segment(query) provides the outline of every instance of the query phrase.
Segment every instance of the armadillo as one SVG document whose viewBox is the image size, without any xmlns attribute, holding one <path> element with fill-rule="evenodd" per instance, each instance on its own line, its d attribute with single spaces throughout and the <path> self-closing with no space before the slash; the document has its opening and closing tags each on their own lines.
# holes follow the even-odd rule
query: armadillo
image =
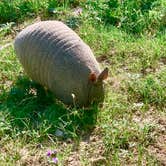
<svg viewBox="0 0 166 166">
<path fill-rule="evenodd" d="M 102 103 L 104 99 L 104 85 L 103 80 L 107 78 L 108 72 L 108 68 L 106 68 L 101 72 L 100 66 L 90 48 L 76 33 L 61 21 L 42 21 L 30 25 L 21 31 L 16 37 L 14 44 L 15 51 L 19 60 L 28 76 L 34 81 L 42 85 L 54 93 L 55 97 L 59 100 L 68 105 L 73 105 L 73 102 L 79 106 L 87 106 L 94 102 L 98 103 Z"/>
</svg>

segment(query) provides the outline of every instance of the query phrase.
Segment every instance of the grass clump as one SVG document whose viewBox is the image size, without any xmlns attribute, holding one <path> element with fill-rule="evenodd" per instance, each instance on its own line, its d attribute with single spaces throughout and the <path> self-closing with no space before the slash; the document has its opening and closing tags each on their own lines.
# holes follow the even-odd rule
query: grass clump
<svg viewBox="0 0 166 166">
<path fill-rule="evenodd" d="M 25 18 L 29 18 L 37 16 L 45 17 L 49 16 L 54 15 L 57 17 L 56 15 L 63 14 L 65 13 L 60 13 L 67 9 L 70 10 L 70 7 L 78 7 L 76 6 L 80 5 L 81 1 L 74 1 L 70 0 L 64 1 L 63 2 L 59 0 L 41 0 L 43 1 L 37 0 L 4 0 L 0 2 L 0 23 L 11 22 L 11 21 L 13 22 L 24 21 Z"/>
<path fill-rule="evenodd" d="M 134 80 L 131 82 L 129 82 L 128 88 L 128 92 L 130 96 L 129 99 L 129 100 L 133 100 L 133 99 L 137 102 L 142 102 L 146 104 L 148 104 L 152 106 L 157 106 L 163 109 L 166 107 L 165 103 L 166 99 L 166 90 L 165 81 L 164 81 L 166 77 L 165 76 L 165 70 L 155 76 L 153 75 L 149 75 L 144 78 L 138 80 Z"/>
<path fill-rule="evenodd" d="M 113 0 L 109 0 L 107 1 L 88 1 L 87 6 L 90 12 L 92 17 L 96 17 L 99 21 L 102 21 L 106 23 L 111 24 L 128 32 L 130 32 L 134 34 L 149 33 L 155 34 L 158 30 L 164 30 L 165 24 L 164 17 L 165 19 L 165 7 L 164 9 L 165 2 L 161 0 L 152 0 L 154 1 L 148 0 L 129 1 L 127 0 L 123 1 Z"/>
<path fill-rule="evenodd" d="M 88 20 L 94 23 L 97 22 L 100 24 L 112 25 L 125 31 L 129 33 L 140 35 L 141 34 L 155 35 L 164 31 L 166 25 L 165 20 L 166 14 L 165 9 L 165 5 L 166 5 L 164 0 L 143 0 L 131 1 L 127 0 L 123 1 L 113 0 L 101 1 L 103 0 L 95 1 L 90 0 L 88 1 L 74 1 L 68 0 L 63 2 L 61 1 L 45 0 L 41 1 L 37 0 L 36 1 L 32 0 L 27 1 L 25 0 L 15 0 L 11 1 L 9 0 L 5 0 L 0 2 L 0 23 L 15 21 L 23 21 L 27 17 L 32 17 L 39 16 L 45 19 L 51 16 L 56 19 L 64 16 L 59 15 L 66 15 L 67 18 L 72 13 L 66 12 L 74 8 L 81 7 L 83 10 L 82 16 L 84 20 Z M 70 23 L 74 20 L 70 18 Z"/>
<path fill-rule="evenodd" d="M 1 13 L 0 22 L 16 21 L 17 19 L 21 19 L 25 17 L 26 15 L 30 15 L 29 16 L 36 13 L 36 14 L 40 12 L 43 8 L 47 7 L 47 1 L 35 1 L 31 0 L 29 1 L 23 0 L 25 1 L 17 0 L 12 1 L 8 0 L 5 0 L 0 2 L 0 15 Z"/>
</svg>

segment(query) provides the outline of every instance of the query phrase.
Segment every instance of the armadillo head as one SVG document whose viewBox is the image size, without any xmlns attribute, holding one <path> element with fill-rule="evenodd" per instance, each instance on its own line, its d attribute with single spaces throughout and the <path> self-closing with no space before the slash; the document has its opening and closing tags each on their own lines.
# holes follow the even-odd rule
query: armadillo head
<svg viewBox="0 0 166 166">
<path fill-rule="evenodd" d="M 89 80 L 90 87 L 89 92 L 88 100 L 89 104 L 92 103 L 102 103 L 104 99 L 104 86 L 103 82 L 108 76 L 108 68 L 106 68 L 99 74 L 98 78 L 95 73 L 90 73 Z"/>
</svg>

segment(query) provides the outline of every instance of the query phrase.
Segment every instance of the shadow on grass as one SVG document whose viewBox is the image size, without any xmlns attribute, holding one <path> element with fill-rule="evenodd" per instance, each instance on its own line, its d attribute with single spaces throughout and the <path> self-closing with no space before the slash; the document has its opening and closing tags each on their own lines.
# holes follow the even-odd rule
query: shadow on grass
<svg viewBox="0 0 166 166">
<path fill-rule="evenodd" d="M 41 141 L 49 136 L 53 138 L 59 138 L 63 140 L 67 138 L 79 139 L 83 136 L 90 133 L 93 129 L 96 123 L 97 114 L 98 110 L 97 107 L 93 107 L 90 109 L 82 109 L 70 108 L 59 102 L 56 102 L 51 92 L 46 91 L 39 85 L 31 81 L 27 78 L 23 77 L 19 77 L 15 84 L 7 95 L 6 106 L 11 119 L 11 123 L 12 127 L 20 133 L 23 133 L 30 130 L 30 137 L 32 137 L 33 133 L 37 133 L 38 137 Z"/>
</svg>

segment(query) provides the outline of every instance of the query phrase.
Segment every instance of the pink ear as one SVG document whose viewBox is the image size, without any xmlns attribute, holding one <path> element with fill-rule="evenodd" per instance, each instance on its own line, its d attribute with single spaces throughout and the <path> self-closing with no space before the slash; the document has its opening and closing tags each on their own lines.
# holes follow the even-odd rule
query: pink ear
<svg viewBox="0 0 166 166">
<path fill-rule="evenodd" d="M 96 82 L 97 78 L 95 73 L 90 73 L 89 78 L 90 81 L 95 82 Z"/>
<path fill-rule="evenodd" d="M 98 77 L 98 80 L 102 81 L 106 79 L 107 79 L 108 75 L 108 68 L 105 68 L 100 74 Z"/>
</svg>

